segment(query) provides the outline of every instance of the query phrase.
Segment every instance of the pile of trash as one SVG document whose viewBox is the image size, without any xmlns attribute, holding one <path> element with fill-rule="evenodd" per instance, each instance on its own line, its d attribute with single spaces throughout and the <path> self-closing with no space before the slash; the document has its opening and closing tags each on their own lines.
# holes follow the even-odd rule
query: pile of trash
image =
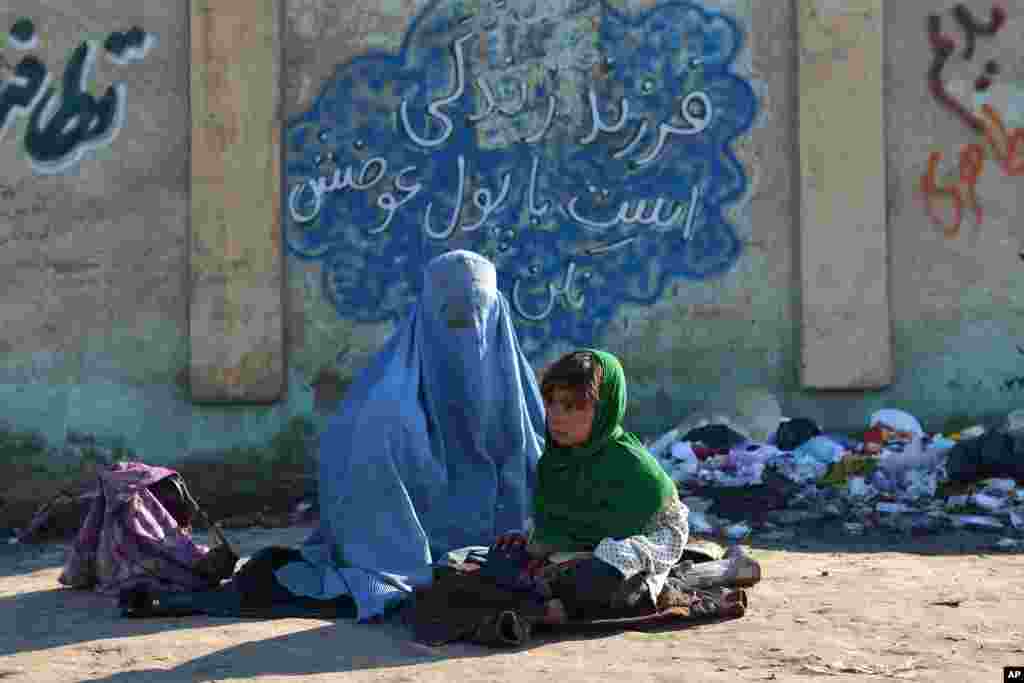
<svg viewBox="0 0 1024 683">
<path fill-rule="evenodd" d="M 694 534 L 716 535 L 739 540 L 749 535 L 755 526 L 768 532 L 799 523 L 841 521 L 846 532 L 854 536 L 874 528 L 889 528 L 921 535 L 956 528 L 988 530 L 1006 535 L 999 545 L 1005 548 L 1024 548 L 1024 411 L 1014 411 L 1001 428 L 974 427 L 947 435 L 926 433 L 917 419 L 904 411 L 888 409 L 874 413 L 859 438 L 823 432 L 811 419 L 781 419 L 775 432 L 759 440 L 727 418 L 704 419 L 672 430 L 647 446 L 677 483 L 691 511 L 691 529 Z"/>
</svg>

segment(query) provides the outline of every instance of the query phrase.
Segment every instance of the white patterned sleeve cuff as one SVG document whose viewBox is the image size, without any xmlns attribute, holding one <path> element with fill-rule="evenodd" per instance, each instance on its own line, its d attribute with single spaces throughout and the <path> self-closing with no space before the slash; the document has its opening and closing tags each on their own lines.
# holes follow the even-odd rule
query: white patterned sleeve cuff
<svg viewBox="0 0 1024 683">
<path fill-rule="evenodd" d="M 663 509 L 654 516 L 642 534 L 620 540 L 607 538 L 600 542 L 594 552 L 595 557 L 619 569 L 627 579 L 640 572 L 646 572 L 651 575 L 665 574 L 680 561 L 689 535 L 688 508 L 674 495 Z"/>
</svg>

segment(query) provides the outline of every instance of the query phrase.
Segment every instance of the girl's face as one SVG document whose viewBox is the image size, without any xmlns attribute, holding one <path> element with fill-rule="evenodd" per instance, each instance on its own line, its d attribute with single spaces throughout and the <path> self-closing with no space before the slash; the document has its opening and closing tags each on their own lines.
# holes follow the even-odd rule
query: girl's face
<svg viewBox="0 0 1024 683">
<path fill-rule="evenodd" d="M 551 393 L 550 400 L 545 398 L 545 405 L 548 430 L 556 444 L 561 447 L 569 447 L 583 445 L 590 438 L 595 411 L 595 405 L 593 401 L 587 400 L 581 405 L 575 392 L 562 388 L 555 388 Z"/>
</svg>

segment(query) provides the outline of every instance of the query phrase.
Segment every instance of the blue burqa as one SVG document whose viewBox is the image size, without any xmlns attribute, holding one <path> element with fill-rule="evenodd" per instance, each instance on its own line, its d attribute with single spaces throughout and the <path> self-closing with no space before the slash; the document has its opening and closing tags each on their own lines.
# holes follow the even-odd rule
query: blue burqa
<svg viewBox="0 0 1024 683">
<path fill-rule="evenodd" d="M 524 529 L 530 509 L 538 459 L 543 449 L 544 421 L 543 405 L 534 372 L 518 345 L 507 300 L 498 290 L 493 263 L 473 252 L 452 251 L 433 259 L 425 269 L 422 295 L 387 343 L 351 385 L 345 399 L 320 438 L 320 526 L 301 548 L 305 561 L 288 564 L 276 572 L 279 581 L 294 593 L 321 599 L 351 594 L 357 605 L 360 622 L 380 614 L 432 579 L 430 565 L 452 549 L 491 544 L 499 533 Z"/>
</svg>

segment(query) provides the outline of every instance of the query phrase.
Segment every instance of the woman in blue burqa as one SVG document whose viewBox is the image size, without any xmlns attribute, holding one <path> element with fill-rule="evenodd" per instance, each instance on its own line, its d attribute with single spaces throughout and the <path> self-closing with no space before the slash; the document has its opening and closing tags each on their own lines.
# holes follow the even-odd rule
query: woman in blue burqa
<svg viewBox="0 0 1024 683">
<path fill-rule="evenodd" d="M 421 297 L 391 338 L 355 381 L 321 437 L 319 490 L 320 526 L 301 549 L 303 560 L 279 568 L 276 578 L 294 594 L 323 599 L 345 594 L 354 597 L 360 621 L 381 613 L 408 595 L 413 588 L 431 582 L 431 565 L 451 550 L 471 546 L 487 546 L 507 530 L 524 529 L 529 514 L 537 464 L 544 445 L 544 411 L 536 377 L 517 340 L 508 302 L 498 289 L 494 264 L 470 251 L 452 251 L 433 259 L 426 267 Z"/>
<path fill-rule="evenodd" d="M 495 265 L 472 251 L 451 251 L 433 259 L 424 270 L 422 294 L 385 345 L 355 379 L 320 439 L 319 526 L 300 548 L 269 547 L 256 553 L 221 589 L 201 593 L 121 596 L 126 616 L 203 613 L 221 615 L 298 615 L 335 606 L 337 616 L 355 616 L 362 622 L 386 612 L 432 581 L 432 565 L 453 549 L 491 545 L 497 536 L 526 528 L 545 431 L 543 404 L 535 375 L 517 342 L 507 301 L 497 288 Z"/>
</svg>

